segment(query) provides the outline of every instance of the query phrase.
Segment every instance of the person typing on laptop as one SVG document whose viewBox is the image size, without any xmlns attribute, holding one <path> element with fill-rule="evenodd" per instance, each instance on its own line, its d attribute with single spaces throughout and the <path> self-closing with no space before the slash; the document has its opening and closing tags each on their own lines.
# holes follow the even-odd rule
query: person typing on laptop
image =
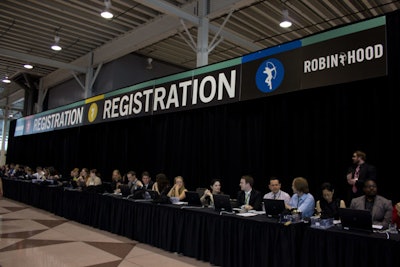
<svg viewBox="0 0 400 267">
<path fill-rule="evenodd" d="M 321 185 L 322 197 L 322 198 L 317 201 L 316 204 L 316 210 L 317 214 L 315 215 L 319 215 L 323 218 L 333 218 L 337 220 L 339 219 L 339 208 L 346 208 L 345 202 L 342 199 L 334 197 L 334 191 L 335 193 L 334 187 L 331 183 L 327 182 L 326 182 Z"/>
<path fill-rule="evenodd" d="M 363 189 L 364 195 L 351 200 L 350 209 L 363 209 L 368 210 L 371 212 L 373 224 L 376 225 L 380 225 L 384 228 L 388 227 L 392 220 L 392 212 L 393 208 L 392 201 L 385 198 L 377 194 L 377 185 L 374 179 L 369 179 L 365 181 Z"/>
</svg>

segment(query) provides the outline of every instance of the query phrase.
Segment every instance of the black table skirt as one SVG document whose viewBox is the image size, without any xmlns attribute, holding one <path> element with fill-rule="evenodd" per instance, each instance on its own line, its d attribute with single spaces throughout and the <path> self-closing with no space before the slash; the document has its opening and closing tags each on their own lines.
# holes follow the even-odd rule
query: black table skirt
<svg viewBox="0 0 400 267">
<path fill-rule="evenodd" d="M 251 217 L 244 217 L 228 214 L 221 215 L 208 208 L 185 208 L 175 205 L 164 205 L 133 201 L 109 195 L 68 190 L 61 187 L 49 187 L 22 181 L 3 178 L 4 195 L 8 198 L 31 205 L 69 219 L 139 241 L 162 249 L 209 262 L 214 265 L 234 267 L 285 266 L 301 267 L 326 266 L 400 266 L 400 235 L 393 235 L 386 239 L 386 234 L 356 234 L 333 228 L 326 230 L 314 229 L 303 223 L 286 226 L 272 221 L 262 215 Z"/>
</svg>

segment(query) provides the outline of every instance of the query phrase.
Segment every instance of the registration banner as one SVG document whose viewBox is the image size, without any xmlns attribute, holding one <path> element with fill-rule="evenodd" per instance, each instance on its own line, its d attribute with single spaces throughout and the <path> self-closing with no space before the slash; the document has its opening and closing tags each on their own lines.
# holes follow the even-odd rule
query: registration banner
<svg viewBox="0 0 400 267">
<path fill-rule="evenodd" d="M 248 100 L 312 88 L 320 87 L 383 76 L 387 75 L 386 20 L 384 16 L 343 27 L 270 48 L 255 52 L 238 58 L 145 82 L 93 97 L 51 110 L 26 117 L 17 120 L 14 136 L 19 136 L 124 119 L 128 119 L 156 114 L 182 111 Z"/>
</svg>

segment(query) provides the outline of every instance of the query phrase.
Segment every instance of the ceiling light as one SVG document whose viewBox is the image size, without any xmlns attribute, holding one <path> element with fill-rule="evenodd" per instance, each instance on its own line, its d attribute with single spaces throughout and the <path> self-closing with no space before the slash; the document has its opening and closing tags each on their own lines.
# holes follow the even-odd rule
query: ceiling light
<svg viewBox="0 0 400 267">
<path fill-rule="evenodd" d="M 5 76 L 2 80 L 3 83 L 7 83 L 7 84 L 11 83 L 11 81 L 8 76 L 9 75 L 5 75 Z"/>
<path fill-rule="evenodd" d="M 152 63 L 153 59 L 151 58 L 147 58 L 147 62 L 146 69 L 151 70 L 153 67 Z"/>
<path fill-rule="evenodd" d="M 29 69 L 33 69 L 33 65 L 32 65 L 28 63 L 26 64 L 24 64 L 24 68 Z"/>
<path fill-rule="evenodd" d="M 292 26 L 292 22 L 289 19 L 289 14 L 288 10 L 284 10 L 282 11 L 283 17 L 282 22 L 278 25 L 281 25 L 279 26 L 283 28 L 287 28 L 291 26 Z"/>
<path fill-rule="evenodd" d="M 101 12 L 101 16 L 106 19 L 110 19 L 113 18 L 113 14 L 110 12 L 111 4 L 111 0 L 106 0 L 104 1 L 105 7 L 104 11 Z"/>
<path fill-rule="evenodd" d="M 56 34 L 54 38 L 55 42 L 51 47 L 51 49 L 55 51 L 59 51 L 62 50 L 62 47 L 59 45 L 60 37 Z"/>
</svg>

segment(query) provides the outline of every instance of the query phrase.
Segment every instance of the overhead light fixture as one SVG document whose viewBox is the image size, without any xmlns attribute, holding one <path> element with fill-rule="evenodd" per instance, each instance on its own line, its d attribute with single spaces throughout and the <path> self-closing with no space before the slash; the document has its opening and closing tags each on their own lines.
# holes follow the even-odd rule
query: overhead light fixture
<svg viewBox="0 0 400 267">
<path fill-rule="evenodd" d="M 29 69 L 33 69 L 33 65 L 32 65 L 28 63 L 26 63 L 25 65 L 24 63 L 24 68 Z"/>
<path fill-rule="evenodd" d="M 101 12 L 101 16 L 106 19 L 110 19 L 113 18 L 113 14 L 110 12 L 111 4 L 111 0 L 104 0 L 104 3 L 105 7 L 104 11 Z"/>
<path fill-rule="evenodd" d="M 280 27 L 285 28 L 291 27 L 292 26 L 292 22 L 289 19 L 289 13 L 287 9 L 286 9 L 282 11 L 283 17 L 282 22 L 279 23 Z"/>
<path fill-rule="evenodd" d="M 153 63 L 153 59 L 151 58 L 147 58 L 147 62 L 146 69 L 150 70 L 153 68 L 152 61 Z"/>
<path fill-rule="evenodd" d="M 55 51 L 59 51 L 63 49 L 62 48 L 59 44 L 60 38 L 58 34 L 56 33 L 55 37 L 54 38 L 55 42 L 54 43 L 51 47 L 51 49 Z"/>
<path fill-rule="evenodd" d="M 2 80 L 3 83 L 7 83 L 7 84 L 11 83 L 11 81 L 8 76 L 9 75 L 5 75 L 5 76 Z"/>
</svg>

